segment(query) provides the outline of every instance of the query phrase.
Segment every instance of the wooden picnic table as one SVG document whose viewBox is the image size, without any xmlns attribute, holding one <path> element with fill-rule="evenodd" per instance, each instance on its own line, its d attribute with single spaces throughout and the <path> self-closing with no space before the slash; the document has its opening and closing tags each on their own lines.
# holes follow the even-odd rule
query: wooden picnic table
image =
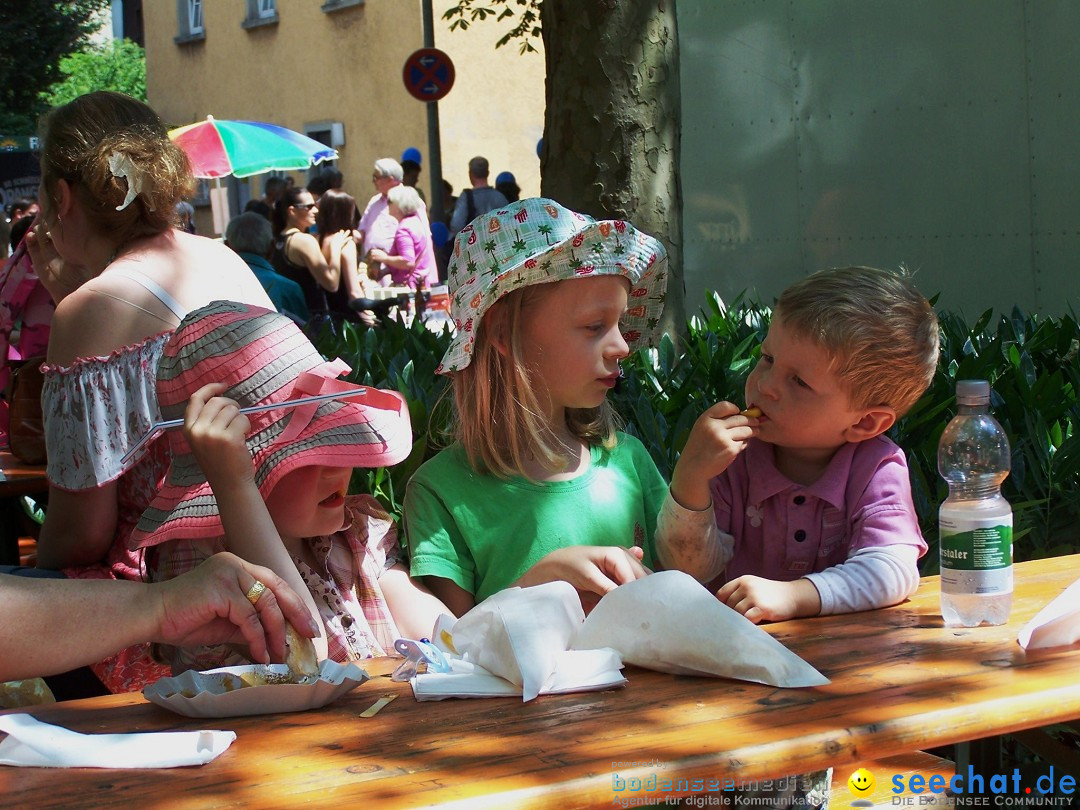
<svg viewBox="0 0 1080 810">
<path fill-rule="evenodd" d="M 700 792 L 711 784 L 782 776 L 830 766 L 849 769 L 852 763 L 1080 718 L 1080 646 L 1026 653 L 1015 641 L 1020 627 L 1080 574 L 1080 554 L 1017 565 L 1013 617 L 1005 627 L 945 628 L 939 614 L 937 577 L 926 578 L 913 600 L 893 608 L 843 616 L 796 620 L 768 626 L 767 630 L 833 680 L 828 686 L 788 690 L 741 682 L 670 675 L 627 667 L 628 687 L 607 692 L 543 696 L 525 705 L 514 698 L 416 703 L 408 686 L 377 676 L 333 705 L 305 713 L 208 720 L 188 720 L 146 702 L 140 695 L 119 695 L 32 709 L 38 718 L 83 732 L 233 729 L 239 738 L 223 756 L 204 767 L 163 770 L 52 770 L 0 768 L 0 795 L 17 806 L 166 805 L 173 807 L 292 807 L 301 803 L 363 802 L 362 806 L 565 807 L 611 806 L 613 798 L 634 796 L 615 781 L 658 777 L 655 793 L 671 795 Z M 372 719 L 357 716 L 386 692 L 399 696 Z M 372 676 L 388 675 L 396 661 L 376 658 L 367 666 Z"/>
</svg>

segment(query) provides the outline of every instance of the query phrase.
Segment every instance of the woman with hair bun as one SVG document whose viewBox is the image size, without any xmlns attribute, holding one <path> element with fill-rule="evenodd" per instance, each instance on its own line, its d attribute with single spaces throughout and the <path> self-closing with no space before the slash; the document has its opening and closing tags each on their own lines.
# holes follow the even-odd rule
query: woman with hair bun
<svg viewBox="0 0 1080 810">
<path fill-rule="evenodd" d="M 273 308 L 261 285 L 240 257 L 220 243 L 176 229 L 176 204 L 191 193 L 193 183 L 188 158 L 170 140 L 162 120 L 148 105 L 117 92 L 94 92 L 53 110 L 41 120 L 40 220 L 26 238 L 35 268 L 57 305 L 49 341 L 42 399 L 48 457 L 49 505 L 38 543 L 38 565 L 78 578 L 142 579 L 146 568 L 141 552 L 128 550 L 128 534 L 161 485 L 168 466 L 167 442 L 159 438 L 125 461 L 124 456 L 161 417 L 155 389 L 155 372 L 162 348 L 186 313 L 219 298 Z M 93 668 L 110 691 L 134 691 L 166 670 L 151 660 L 143 645 Z"/>
</svg>

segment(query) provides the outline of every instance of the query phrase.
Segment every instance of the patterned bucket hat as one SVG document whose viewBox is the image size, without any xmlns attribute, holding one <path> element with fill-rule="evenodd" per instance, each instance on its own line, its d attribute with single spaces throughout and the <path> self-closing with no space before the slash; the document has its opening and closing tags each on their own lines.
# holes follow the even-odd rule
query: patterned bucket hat
<svg viewBox="0 0 1080 810">
<path fill-rule="evenodd" d="M 628 308 L 622 318 L 623 335 L 632 351 L 654 342 L 664 304 L 667 279 L 667 255 L 662 243 L 621 220 L 597 220 L 570 210 L 550 199 L 527 198 L 478 216 L 457 235 L 449 265 L 449 285 L 451 292 L 451 315 L 458 330 L 437 371 L 444 374 L 462 370 L 471 362 L 476 330 L 484 313 L 505 294 L 527 285 L 602 275 L 622 275 L 631 282 Z"/>
<path fill-rule="evenodd" d="M 287 472 L 304 466 L 373 467 L 394 465 L 411 453 L 412 439 L 408 408 L 399 393 L 358 386 L 336 379 L 351 369 L 340 359 L 327 363 L 290 317 L 261 308 L 232 302 L 216 301 L 187 315 L 165 346 L 157 370 L 157 394 L 164 419 L 182 418 L 190 396 L 209 382 L 223 382 L 229 387 L 223 394 L 243 407 L 262 406 L 335 392 L 354 396 L 248 414 L 252 427 L 246 442 L 255 466 L 255 481 L 264 499 Z M 173 539 L 190 539 L 220 536 L 223 532 L 216 499 L 181 430 L 171 430 L 167 433 L 172 459 L 165 484 L 142 515 L 128 542 L 133 547 L 145 547 Z"/>
</svg>

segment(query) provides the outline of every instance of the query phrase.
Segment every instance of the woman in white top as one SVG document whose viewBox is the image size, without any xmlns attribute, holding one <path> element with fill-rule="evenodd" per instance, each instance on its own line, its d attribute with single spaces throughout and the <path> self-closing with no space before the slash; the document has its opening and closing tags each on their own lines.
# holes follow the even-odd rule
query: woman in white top
<svg viewBox="0 0 1080 810">
<path fill-rule="evenodd" d="M 145 567 L 140 553 L 127 551 L 127 535 L 161 484 L 168 465 L 167 441 L 154 441 L 126 463 L 121 459 L 159 417 L 154 377 L 163 346 L 186 312 L 221 298 L 274 308 L 259 282 L 240 257 L 219 243 L 175 229 L 176 203 L 189 194 L 193 183 L 187 156 L 169 140 L 165 126 L 149 106 L 119 93 L 99 92 L 86 95 L 52 111 L 43 120 L 42 179 L 39 196 L 42 214 L 27 241 L 36 270 L 56 303 L 44 372 L 43 411 L 48 452 L 49 505 L 38 543 L 38 564 L 80 578 L 142 579 Z M 145 648 L 133 648 L 94 669 L 111 691 L 136 690 L 165 670 L 145 656 Z"/>
</svg>

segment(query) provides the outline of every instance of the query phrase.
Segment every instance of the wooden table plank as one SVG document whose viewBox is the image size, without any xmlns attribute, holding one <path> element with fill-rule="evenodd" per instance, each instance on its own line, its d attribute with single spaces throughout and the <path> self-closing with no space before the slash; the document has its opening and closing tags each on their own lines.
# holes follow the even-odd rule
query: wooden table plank
<svg viewBox="0 0 1080 810">
<path fill-rule="evenodd" d="M 768 630 L 834 680 L 823 688 L 788 690 L 726 680 L 682 677 L 628 668 L 629 687 L 609 692 L 542 697 L 527 704 L 509 698 L 415 703 L 408 687 L 379 676 L 330 707 L 306 713 L 200 721 L 177 717 L 134 696 L 115 696 L 34 709 L 36 717 L 84 732 L 217 728 L 237 730 L 238 739 L 226 754 L 204 767 L 153 771 L 119 771 L 0 769 L 0 791 L 21 805 L 54 806 L 167 803 L 177 807 L 227 807 L 254 803 L 266 808 L 359 799 L 393 807 L 435 805 L 541 807 L 610 806 L 615 794 L 612 777 L 672 780 L 674 794 L 694 793 L 729 780 L 779 777 L 830 765 L 843 767 L 856 762 L 1080 717 L 1079 648 L 1024 653 L 1014 641 L 1019 627 L 1079 574 L 1080 555 L 1017 566 L 1017 597 L 1010 624 L 997 628 L 943 628 L 939 613 L 936 578 L 928 578 L 912 601 L 888 610 L 779 623 Z M 384 691 L 401 695 L 371 720 L 356 717 Z M 372 675 L 388 674 L 396 662 L 382 658 L 367 665 Z M 660 763 L 649 767 L 619 767 L 627 761 Z M 706 780 L 698 789 L 677 780 Z"/>
</svg>

